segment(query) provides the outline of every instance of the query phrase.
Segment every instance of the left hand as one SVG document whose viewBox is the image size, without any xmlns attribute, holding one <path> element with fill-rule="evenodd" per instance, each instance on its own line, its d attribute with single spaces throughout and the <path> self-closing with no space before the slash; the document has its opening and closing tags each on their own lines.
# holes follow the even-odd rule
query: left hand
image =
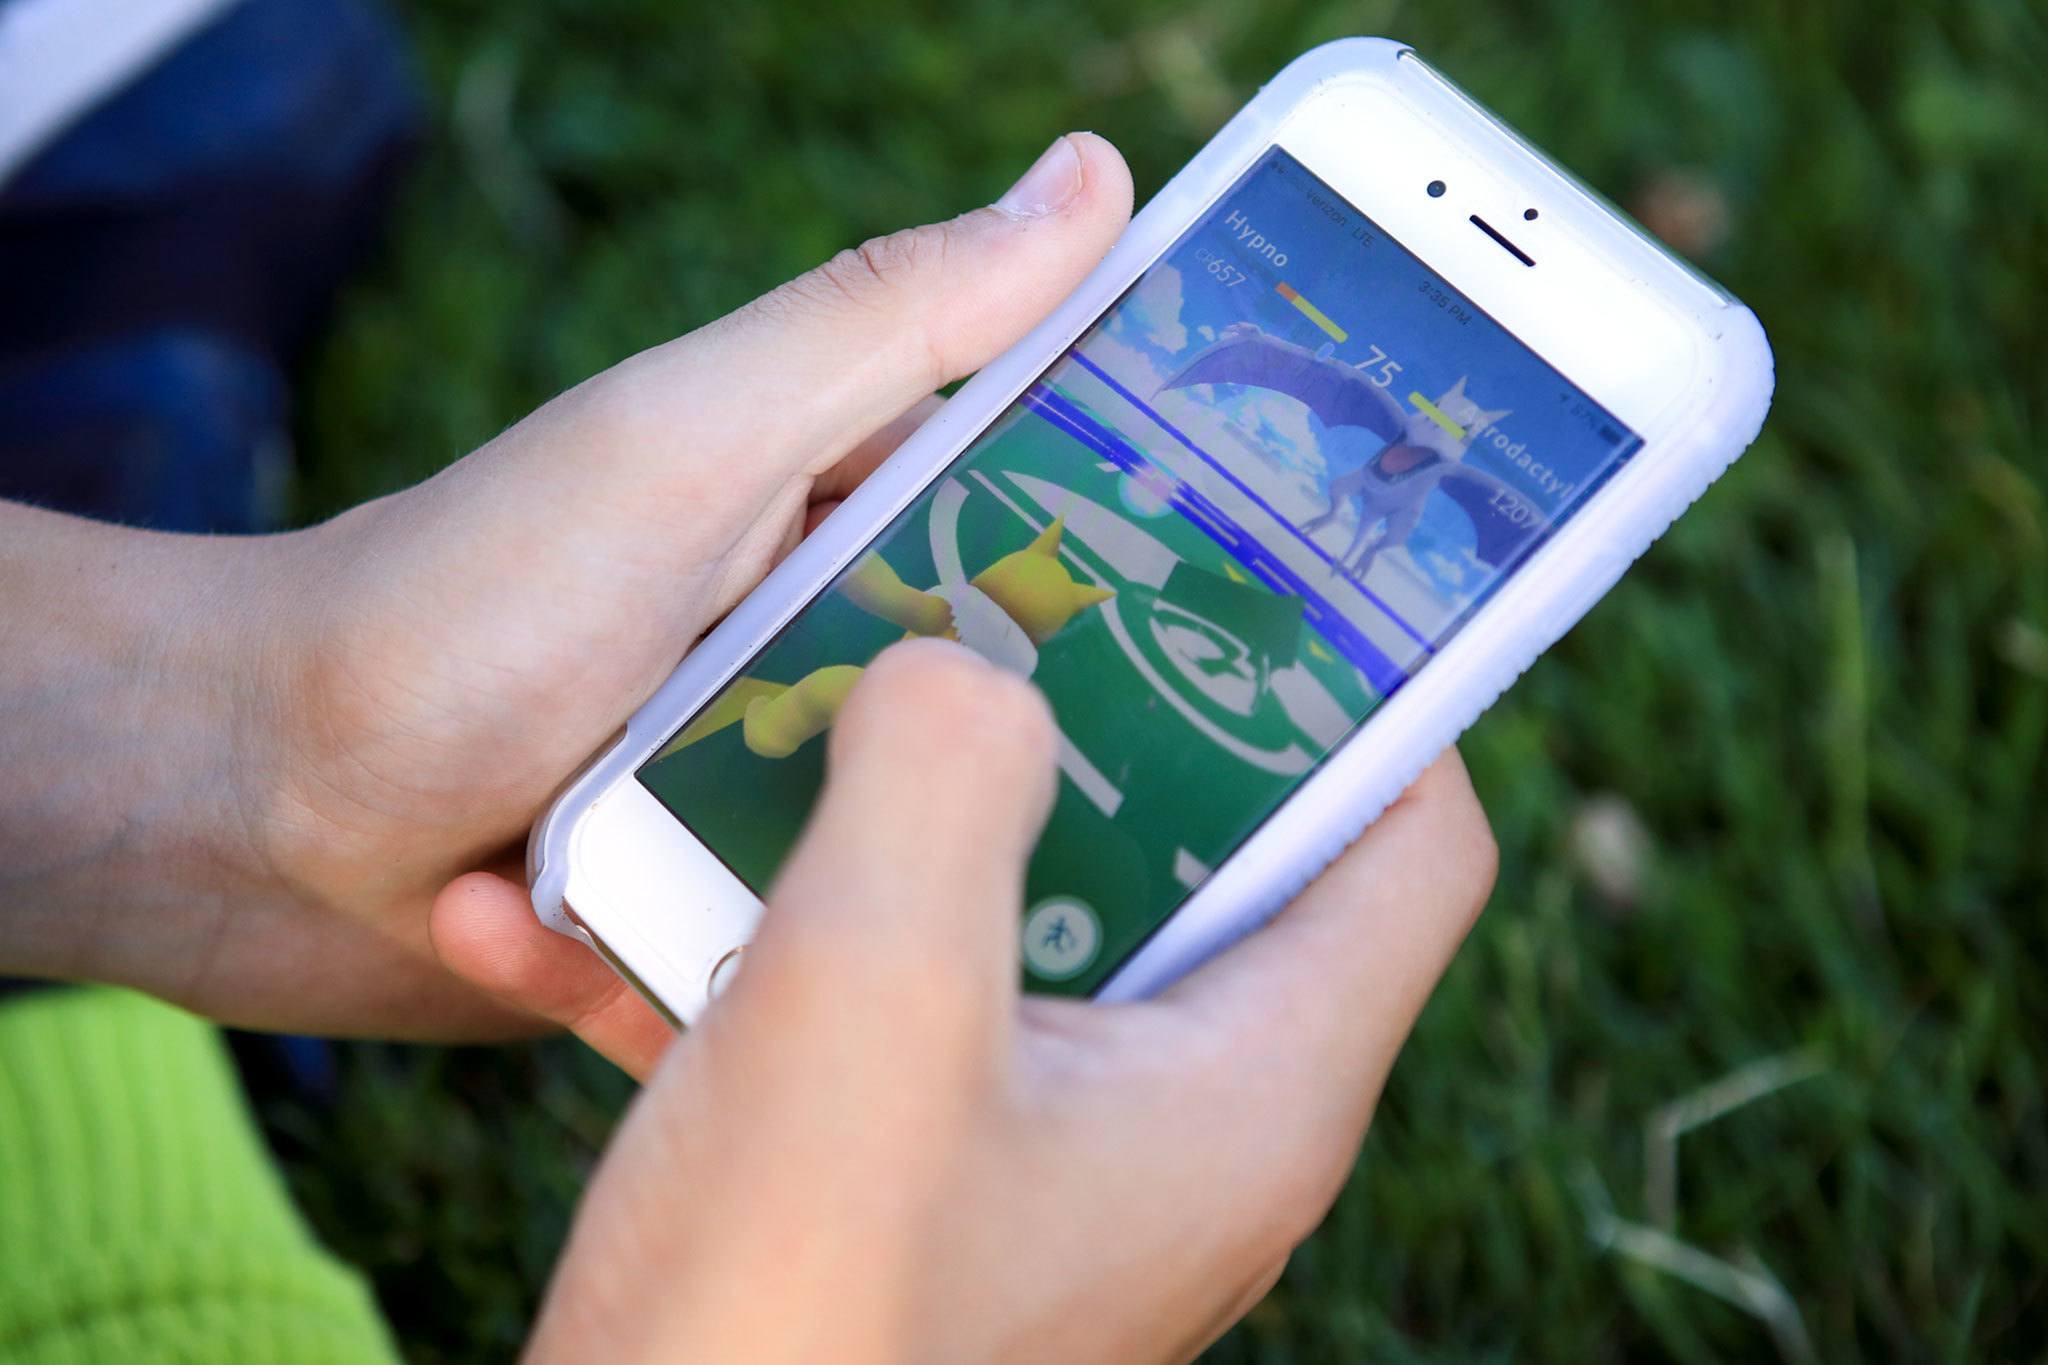
<svg viewBox="0 0 2048 1365">
<path fill-rule="evenodd" d="M 542 955 L 549 995 L 513 1007 L 458 980 L 435 957 L 428 920 L 434 894 L 462 872 L 494 866 L 516 876 L 519 841 L 554 787 L 653 691 L 685 651 L 930 411 L 934 389 L 983 365 L 1040 320 L 1099 260 L 1128 220 L 1131 186 L 1121 159 L 1103 139 L 1079 133 L 1058 140 L 998 205 L 866 243 L 698 331 L 630 359 L 565 394 L 438 476 L 299 533 L 237 541 L 146 535 L 0 507 L 43 545 L 36 554 L 0 544 L 0 584 L 53 593 L 49 616 L 19 622 L 23 638 L 72 630 L 72 662 L 117 628 L 136 634 L 104 662 L 110 698 L 70 733 L 8 722 L 9 663 L 0 670 L 0 764 L 46 781 L 48 795 L 18 821 L 0 800 L 0 895 L 27 907 L 0 951 L 0 971 L 82 976 L 137 985 L 229 1023 L 308 1032 L 418 1037 L 479 1036 L 537 1026 L 528 1008 L 574 1017 L 617 1004 L 649 1031 L 659 1027 L 594 958 L 533 922 L 466 940 L 458 914 L 445 921 L 455 959 L 488 979 L 493 955 Z"/>
</svg>

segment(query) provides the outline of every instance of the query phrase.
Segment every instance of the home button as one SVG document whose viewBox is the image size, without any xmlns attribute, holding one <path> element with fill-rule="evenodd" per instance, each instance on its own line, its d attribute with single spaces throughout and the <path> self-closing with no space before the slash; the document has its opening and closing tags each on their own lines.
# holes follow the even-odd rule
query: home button
<svg viewBox="0 0 2048 1365">
<path fill-rule="evenodd" d="M 710 971 L 707 981 L 707 998 L 714 1000 L 721 996 L 737 975 L 745 946 L 734 948 L 723 955 Z"/>
</svg>

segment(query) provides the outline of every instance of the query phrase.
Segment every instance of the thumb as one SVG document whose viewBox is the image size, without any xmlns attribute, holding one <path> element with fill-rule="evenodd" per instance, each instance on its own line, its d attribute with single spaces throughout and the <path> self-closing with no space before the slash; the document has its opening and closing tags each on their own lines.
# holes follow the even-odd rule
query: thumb
<svg viewBox="0 0 2048 1365">
<path fill-rule="evenodd" d="M 809 826 L 768 897 L 768 909 L 744 972 L 707 1024 L 716 1030 L 763 1032 L 797 1046 L 830 1038 L 835 1067 L 878 1066 L 899 1075 L 907 1061 L 986 1063 L 1013 1013 L 1017 990 L 1017 933 L 1025 866 L 1054 798 L 1054 728 L 1050 711 L 1035 687 L 947 641 L 923 640 L 895 646 L 876 658 L 842 709 L 831 736 L 826 787 Z"/>
<path fill-rule="evenodd" d="M 997 202 L 945 222 L 907 229 L 853 247 L 716 322 L 631 358 L 566 396 L 580 434 L 579 478 L 615 476 L 635 500 L 664 495 L 686 501 L 699 524 L 707 511 L 705 474 L 715 468 L 727 526 L 745 526 L 795 479 L 814 479 L 869 435 L 935 389 L 984 365 L 1047 314 L 1096 265 L 1128 220 L 1131 198 L 1129 175 L 1114 147 L 1085 132 L 1058 138 Z M 531 446 L 545 458 L 559 458 L 561 444 L 542 441 Z"/>
</svg>

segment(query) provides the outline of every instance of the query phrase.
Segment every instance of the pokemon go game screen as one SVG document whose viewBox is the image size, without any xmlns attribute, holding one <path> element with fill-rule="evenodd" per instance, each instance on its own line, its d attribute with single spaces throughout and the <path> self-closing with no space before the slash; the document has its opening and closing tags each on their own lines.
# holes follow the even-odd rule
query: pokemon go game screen
<svg viewBox="0 0 2048 1365">
<path fill-rule="evenodd" d="M 640 771 L 645 785 L 749 886 L 762 893 L 797 837 L 824 779 L 824 734 L 865 664 L 894 640 L 943 634 L 1035 682 L 1051 703 L 1060 731 L 1057 803 L 1028 871 L 1022 945 L 1026 985 L 1045 993 L 1093 992 L 1372 710 L 1419 668 L 1532 549 L 1640 446 L 1641 440 L 1294 160 L 1274 148 Z"/>
</svg>

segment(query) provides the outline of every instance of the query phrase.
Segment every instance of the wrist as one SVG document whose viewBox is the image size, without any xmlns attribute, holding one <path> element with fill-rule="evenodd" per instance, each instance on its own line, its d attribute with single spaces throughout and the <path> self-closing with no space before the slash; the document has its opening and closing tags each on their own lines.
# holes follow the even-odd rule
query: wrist
<svg viewBox="0 0 2048 1365">
<path fill-rule="evenodd" d="M 9 779 L 0 795 L 0 971 L 115 981 L 178 996 L 205 974 L 207 955 L 231 906 L 256 893 L 265 872 L 250 829 L 251 779 L 267 748 L 263 690 L 273 615 L 266 608 L 279 539 L 166 536 L 0 504 L 0 760 Z"/>
</svg>

